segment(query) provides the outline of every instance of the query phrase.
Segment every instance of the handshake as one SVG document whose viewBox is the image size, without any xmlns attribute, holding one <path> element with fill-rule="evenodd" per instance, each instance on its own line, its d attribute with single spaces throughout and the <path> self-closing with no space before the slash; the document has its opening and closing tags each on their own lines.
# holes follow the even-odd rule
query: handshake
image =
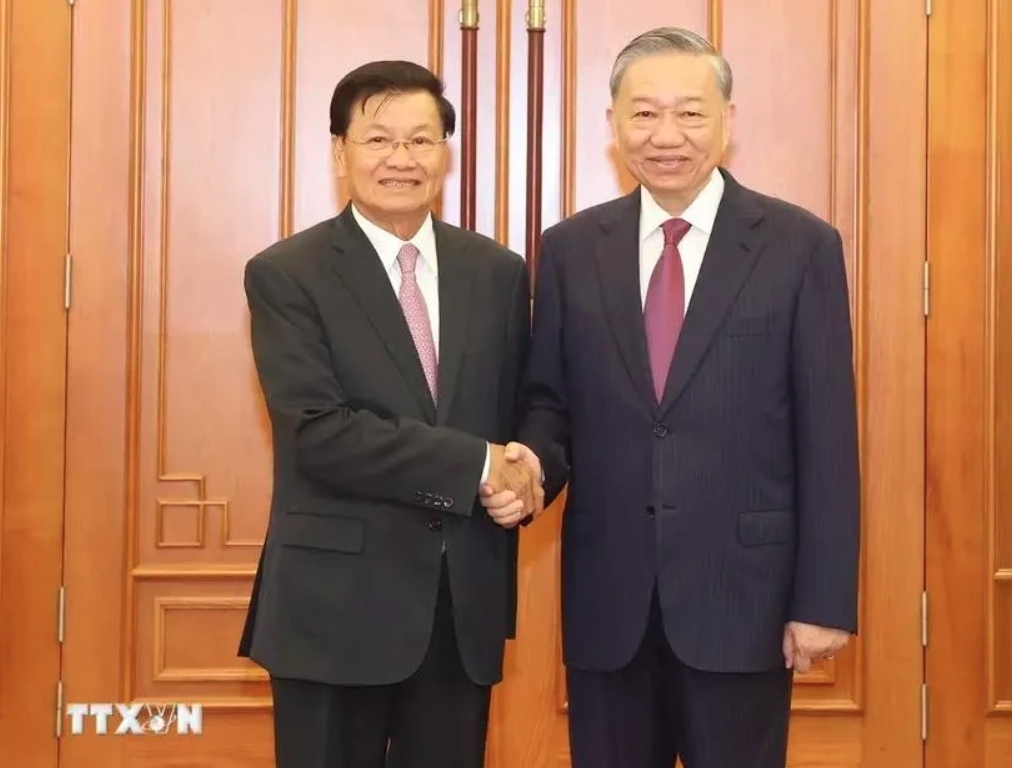
<svg viewBox="0 0 1012 768">
<path fill-rule="evenodd" d="M 513 528 L 526 518 L 541 513 L 544 503 L 544 491 L 542 485 L 542 468 L 538 457 L 523 444 L 512 442 L 505 446 L 494 444 L 490 445 L 491 459 L 488 477 L 479 490 L 480 501 L 494 521 L 505 529 Z"/>
</svg>

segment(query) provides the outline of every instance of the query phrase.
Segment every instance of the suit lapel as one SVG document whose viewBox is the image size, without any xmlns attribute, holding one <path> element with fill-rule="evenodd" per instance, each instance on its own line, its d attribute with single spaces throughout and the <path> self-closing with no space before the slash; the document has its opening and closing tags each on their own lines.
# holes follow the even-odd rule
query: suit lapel
<svg viewBox="0 0 1012 768">
<path fill-rule="evenodd" d="M 606 216 L 599 222 L 604 234 L 596 241 L 595 256 L 605 310 L 619 351 L 635 389 L 653 414 L 655 400 L 646 342 L 639 274 L 639 248 L 638 239 L 640 206 L 639 189 L 618 200 Z"/>
<path fill-rule="evenodd" d="M 757 200 L 725 172 L 725 189 L 677 345 L 660 408 L 661 416 L 668 410 L 682 393 L 702 359 L 725 315 L 748 276 L 764 246 L 758 224 L 762 217 L 762 210 Z"/>
<path fill-rule="evenodd" d="M 332 242 L 338 252 L 333 262 L 334 268 L 357 301 L 395 362 L 430 422 L 435 419 L 435 409 L 418 355 L 400 305 L 378 255 L 368 239 L 355 222 L 349 205 L 335 220 Z"/>
<path fill-rule="evenodd" d="M 434 224 L 438 263 L 440 332 L 439 348 L 437 424 L 445 424 L 453 398 L 460 369 L 473 300 L 472 288 L 473 274 L 473 265 L 466 252 L 466 245 L 461 235 L 450 227 L 437 220 Z"/>
</svg>

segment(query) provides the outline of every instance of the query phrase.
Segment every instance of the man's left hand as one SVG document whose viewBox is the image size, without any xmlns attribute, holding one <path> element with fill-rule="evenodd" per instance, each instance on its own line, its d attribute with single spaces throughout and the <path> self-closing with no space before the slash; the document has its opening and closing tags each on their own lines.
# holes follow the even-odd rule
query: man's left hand
<svg viewBox="0 0 1012 768">
<path fill-rule="evenodd" d="M 787 668 L 791 668 L 800 673 L 807 673 L 814 662 L 831 659 L 849 643 L 850 634 L 842 630 L 817 626 L 798 622 L 789 622 L 785 628 L 783 643 L 783 652 Z"/>
</svg>

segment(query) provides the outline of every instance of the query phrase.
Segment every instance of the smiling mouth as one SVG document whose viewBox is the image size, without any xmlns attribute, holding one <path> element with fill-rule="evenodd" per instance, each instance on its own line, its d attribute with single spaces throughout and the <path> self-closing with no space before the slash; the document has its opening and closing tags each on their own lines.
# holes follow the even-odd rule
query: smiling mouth
<svg viewBox="0 0 1012 768">
<path fill-rule="evenodd" d="M 380 184 L 387 188 L 402 189 L 415 188 L 420 182 L 413 180 L 396 180 L 390 179 L 381 181 Z"/>
<path fill-rule="evenodd" d="M 689 159 L 685 157 L 663 157 L 661 158 L 652 158 L 651 162 L 659 167 L 669 169 L 677 169 L 689 163 Z"/>
</svg>

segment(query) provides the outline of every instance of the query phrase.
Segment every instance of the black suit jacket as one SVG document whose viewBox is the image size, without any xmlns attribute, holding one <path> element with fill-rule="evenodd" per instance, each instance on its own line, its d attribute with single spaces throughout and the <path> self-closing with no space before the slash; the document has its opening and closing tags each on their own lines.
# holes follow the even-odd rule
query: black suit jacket
<svg viewBox="0 0 1012 768">
<path fill-rule="evenodd" d="M 250 260 L 245 273 L 254 358 L 273 427 L 274 483 L 269 526 L 239 650 L 275 675 L 338 684 L 384 684 L 406 679 L 417 669 L 427 648 L 434 612 L 444 539 L 463 665 L 474 681 L 485 685 L 500 680 L 504 642 L 513 632 L 515 615 L 516 534 L 495 525 L 476 499 L 488 441 L 504 443 L 514 436 L 518 386 L 529 341 L 530 311 L 527 273 L 523 259 L 488 238 L 435 221 L 439 282 L 440 337 L 438 406 L 434 406 L 401 307 L 375 250 L 356 223 L 349 207 L 341 215 L 282 241 Z"/>
<path fill-rule="evenodd" d="M 849 302 L 841 240 L 836 230 L 801 208 L 745 189 L 724 171 L 725 189 L 660 405 L 651 386 L 638 275 L 639 192 L 580 213 L 544 232 L 536 288 L 531 356 L 521 402 L 524 412 L 519 438 L 543 456 L 561 445 L 570 464 L 562 544 L 563 636 L 567 664 L 601 671 L 619 668 L 631 659 L 642 638 L 656 582 L 668 640 L 683 662 L 704 670 L 735 672 L 782 668 L 782 631 L 788 619 L 856 631 L 859 524 L 859 467 Z M 568 479 L 554 462 L 548 462 L 546 496 L 551 499 Z"/>
</svg>

